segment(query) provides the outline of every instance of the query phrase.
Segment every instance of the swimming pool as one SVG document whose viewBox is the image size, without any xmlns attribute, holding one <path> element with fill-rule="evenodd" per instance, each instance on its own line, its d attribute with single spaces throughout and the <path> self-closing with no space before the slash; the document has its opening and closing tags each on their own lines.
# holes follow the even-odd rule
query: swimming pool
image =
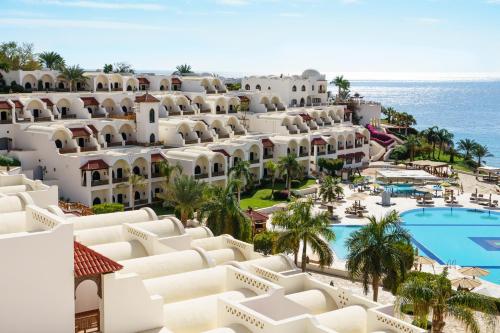
<svg viewBox="0 0 500 333">
<path fill-rule="evenodd" d="M 389 185 L 384 185 L 384 190 L 392 194 L 408 196 L 412 194 L 416 194 L 417 193 L 422 194 L 423 192 L 416 190 L 415 186 L 410 184 L 393 184 Z"/>
<path fill-rule="evenodd" d="M 484 268 L 490 271 L 490 275 L 486 276 L 485 279 L 500 284 L 500 213 L 484 210 L 477 210 L 461 208 L 426 208 L 407 211 L 401 214 L 405 228 L 409 230 L 413 238 L 413 242 L 421 254 L 430 257 L 442 264 L 456 264 L 462 266 L 476 266 Z M 333 227 L 338 240 L 330 244 L 339 258 L 345 259 L 347 253 L 345 242 L 352 232 L 359 230 L 361 226 L 338 226 Z"/>
</svg>

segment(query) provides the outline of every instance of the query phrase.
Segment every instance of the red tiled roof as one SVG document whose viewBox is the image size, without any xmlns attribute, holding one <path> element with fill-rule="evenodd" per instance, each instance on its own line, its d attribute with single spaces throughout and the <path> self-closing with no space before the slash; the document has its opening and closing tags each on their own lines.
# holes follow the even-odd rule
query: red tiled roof
<svg viewBox="0 0 500 333">
<path fill-rule="evenodd" d="M 365 136 L 364 135 L 360 133 L 356 133 L 356 138 L 358 139 L 363 138 L 361 139 L 365 139 Z"/>
<path fill-rule="evenodd" d="M 268 215 L 254 210 L 253 209 L 249 209 L 244 213 L 254 222 L 266 222 L 268 219 Z"/>
<path fill-rule="evenodd" d="M 363 156 L 364 158 L 365 154 L 364 152 L 357 152 L 353 154 L 356 156 Z"/>
<path fill-rule="evenodd" d="M 261 140 L 263 145 L 263 147 L 268 148 L 274 147 L 274 143 L 269 139 L 267 138 L 265 138 Z"/>
<path fill-rule="evenodd" d="M 122 269 L 123 266 L 78 242 L 74 241 L 74 277 L 84 277 L 97 275 L 114 272 Z"/>
<path fill-rule="evenodd" d="M 41 98 L 41 99 L 45 104 L 46 102 L 47 107 L 52 107 L 54 105 L 52 101 L 50 99 L 46 98 Z"/>
<path fill-rule="evenodd" d="M 11 102 L 13 102 L 15 106 L 15 108 L 22 108 L 25 106 L 18 100 L 11 100 Z"/>
<path fill-rule="evenodd" d="M 98 106 L 99 104 L 97 100 L 93 97 L 80 97 L 80 98 L 84 103 L 84 107 L 91 106 Z"/>
<path fill-rule="evenodd" d="M 99 160 L 92 160 L 88 161 L 83 165 L 80 168 L 81 170 L 88 171 L 98 170 L 107 169 L 109 168 L 109 165 L 101 159 L 97 159 Z"/>
<path fill-rule="evenodd" d="M 344 113 L 352 113 L 353 111 L 349 109 L 344 109 Z"/>
<path fill-rule="evenodd" d="M 322 138 L 314 138 L 311 142 L 312 145 L 325 145 L 328 143 Z"/>
<path fill-rule="evenodd" d="M 174 77 L 174 79 L 173 77 L 171 81 L 172 83 L 173 84 L 182 84 L 182 82 L 179 78 Z"/>
<path fill-rule="evenodd" d="M 310 115 L 303 113 L 298 114 L 301 116 L 303 120 L 307 122 L 308 121 L 312 120 L 312 117 Z"/>
<path fill-rule="evenodd" d="M 183 95 L 190 101 L 188 102 L 192 102 L 192 99 L 187 95 Z"/>
<path fill-rule="evenodd" d="M 72 132 L 73 138 L 78 137 L 86 137 L 90 136 L 91 132 L 90 134 L 87 129 L 83 128 L 70 128 L 69 130 Z"/>
<path fill-rule="evenodd" d="M 241 100 L 239 101 L 249 102 L 250 100 L 247 96 L 241 95 L 243 96 L 239 96 L 237 97 Z"/>
<path fill-rule="evenodd" d="M 6 101 L 0 101 L 0 109 L 7 110 L 11 110 L 12 108 L 10 104 Z"/>
<path fill-rule="evenodd" d="M 136 96 L 135 101 L 137 103 L 154 103 L 159 102 L 159 100 L 153 96 L 147 93 L 141 96 Z"/>
<path fill-rule="evenodd" d="M 166 158 L 162 155 L 164 154 L 158 153 L 153 153 L 155 154 L 151 154 L 151 162 L 160 162 L 164 160 L 166 160 Z"/>
<path fill-rule="evenodd" d="M 230 157 L 230 154 L 226 153 L 228 152 L 223 149 L 214 149 L 211 151 L 220 153 L 227 157 Z"/>
<path fill-rule="evenodd" d="M 139 85 L 140 84 L 150 84 L 149 80 L 145 78 L 142 77 L 138 78 Z"/>
<path fill-rule="evenodd" d="M 97 129 L 94 125 L 90 124 L 91 125 L 87 125 L 91 130 L 93 134 L 98 134 L 98 130 Z"/>
</svg>

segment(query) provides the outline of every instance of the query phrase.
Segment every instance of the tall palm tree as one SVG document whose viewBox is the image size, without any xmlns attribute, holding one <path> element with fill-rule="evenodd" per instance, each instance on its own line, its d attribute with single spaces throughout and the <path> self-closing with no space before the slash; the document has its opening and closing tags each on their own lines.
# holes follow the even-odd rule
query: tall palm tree
<svg viewBox="0 0 500 333">
<path fill-rule="evenodd" d="M 132 193 L 134 194 L 134 191 L 137 189 L 141 189 L 145 186 L 144 177 L 141 175 L 131 173 L 128 178 L 128 183 L 131 188 Z M 135 208 L 135 199 L 134 195 L 130 196 L 130 203 L 133 211 Z"/>
<path fill-rule="evenodd" d="M 452 141 L 454 136 L 454 134 L 443 128 L 438 131 L 439 144 L 438 159 L 440 158 L 441 153 L 443 150 L 445 145 L 449 145 Z"/>
<path fill-rule="evenodd" d="M 76 83 L 85 81 L 85 77 L 83 76 L 84 72 L 84 70 L 78 65 L 75 65 L 71 66 L 62 68 L 62 70 L 61 74 L 63 78 L 69 82 L 69 86 L 70 92 L 74 90 L 75 86 Z"/>
<path fill-rule="evenodd" d="M 326 176 L 320 186 L 319 192 L 319 196 L 321 197 L 323 201 L 330 202 L 334 200 L 343 194 L 343 189 L 338 178 L 330 176 Z"/>
<path fill-rule="evenodd" d="M 174 73 L 174 74 L 181 75 L 193 73 L 191 66 L 187 64 L 184 64 L 176 66 L 176 70 Z"/>
<path fill-rule="evenodd" d="M 405 135 L 408 135 L 408 128 L 411 126 L 416 125 L 416 120 L 414 116 L 405 112 L 403 112 L 402 115 L 402 125 L 405 129 Z"/>
<path fill-rule="evenodd" d="M 335 78 L 331 83 L 338 87 L 338 93 L 337 98 L 340 99 L 344 95 L 343 92 L 348 91 L 350 87 L 350 83 L 348 80 L 344 79 L 343 75 L 335 77 Z"/>
<path fill-rule="evenodd" d="M 282 176 L 286 176 L 286 187 L 289 195 L 290 195 L 291 185 L 292 180 L 299 175 L 303 170 L 302 166 L 300 165 L 295 156 L 289 154 L 286 156 L 280 157 L 278 164 L 278 173 Z"/>
<path fill-rule="evenodd" d="M 415 152 L 416 150 L 420 145 L 421 144 L 419 139 L 418 136 L 414 135 L 409 135 L 406 139 L 405 143 L 404 143 L 407 148 L 409 152 L 410 157 L 410 161 L 413 161 L 415 156 Z"/>
<path fill-rule="evenodd" d="M 432 126 L 422 131 L 422 134 L 432 146 L 432 159 L 436 158 L 435 157 L 435 149 L 436 145 L 439 140 L 439 136 L 438 134 L 439 128 L 436 126 Z"/>
<path fill-rule="evenodd" d="M 385 111 L 386 116 L 387 118 L 387 122 L 390 124 L 392 124 L 394 120 L 394 118 L 398 112 L 392 107 L 387 107 Z"/>
<path fill-rule="evenodd" d="M 253 175 L 250 171 L 250 161 L 237 161 L 229 171 L 229 175 L 230 179 L 239 180 L 239 181 L 234 183 L 237 194 L 237 199 L 239 203 L 241 199 L 241 189 L 247 184 L 251 184 L 253 180 Z"/>
<path fill-rule="evenodd" d="M 204 201 L 200 208 L 200 219 L 204 219 L 207 226 L 213 233 L 216 236 L 223 234 L 229 234 L 237 239 L 248 242 L 251 238 L 251 222 L 241 208 L 234 194 L 235 187 L 234 180 L 228 183 L 225 187 L 216 186 L 212 185 L 207 188 Z"/>
<path fill-rule="evenodd" d="M 171 165 L 165 160 L 164 160 L 159 163 L 159 172 L 161 176 L 166 178 L 165 179 L 166 183 L 169 184 L 172 176 L 175 172 L 179 174 L 183 173 L 182 172 L 182 168 L 180 164 Z"/>
<path fill-rule="evenodd" d="M 58 70 L 62 69 L 65 65 L 65 61 L 62 56 L 58 53 L 53 51 L 47 51 L 39 54 L 38 57 L 39 61 L 47 68 L 54 70 Z"/>
<path fill-rule="evenodd" d="M 277 163 L 271 160 L 265 163 L 265 166 L 267 170 L 268 174 L 270 174 L 271 178 L 272 187 L 271 198 L 273 197 L 275 186 L 275 182 L 277 175 L 278 167 Z"/>
<path fill-rule="evenodd" d="M 393 210 L 378 221 L 374 216 L 368 217 L 369 223 L 357 231 L 353 232 L 347 240 L 346 244 L 348 251 L 346 267 L 352 279 L 361 278 L 363 285 L 365 294 L 368 293 L 370 281 L 373 291 L 373 300 L 376 302 L 378 298 L 378 289 L 383 277 L 398 275 L 404 277 L 407 270 L 407 257 L 406 252 L 402 250 L 400 244 L 410 244 L 410 235 L 400 224 L 400 218 L 397 212 Z"/>
<path fill-rule="evenodd" d="M 479 144 L 476 144 L 472 152 L 473 156 L 477 157 L 477 166 L 480 167 L 482 162 L 482 159 L 485 157 L 492 157 L 493 155 L 489 150 L 487 146 L 486 145 L 482 145 L 478 143 Z"/>
<path fill-rule="evenodd" d="M 295 200 L 289 204 L 286 210 L 281 210 L 273 214 L 272 219 L 272 223 L 284 230 L 279 234 L 277 242 L 277 248 L 282 249 L 287 247 L 291 244 L 295 247 L 293 252 L 297 254 L 299 242 L 302 242 L 302 251 L 301 268 L 304 273 L 306 271 L 307 257 L 307 250 L 309 246 L 313 253 L 318 255 L 320 266 L 330 265 L 333 261 L 333 252 L 328 243 L 336 239 L 333 231 L 330 227 L 330 220 L 328 214 L 324 212 L 314 215 L 312 210 L 314 202 L 310 199 L 306 201 Z"/>
<path fill-rule="evenodd" d="M 486 320 L 487 326 L 494 331 L 496 319 L 495 317 L 498 313 L 495 303 L 491 299 L 479 294 L 463 291 L 453 291 L 451 284 L 447 277 L 448 273 L 446 267 L 441 274 L 437 275 L 419 272 L 418 274 L 411 273 L 406 280 L 398 287 L 396 302 L 400 310 L 402 306 L 408 305 L 412 306 L 417 325 L 423 328 L 427 328 L 427 318 L 432 312 L 432 333 L 439 333 L 443 332 L 446 317 L 453 317 L 464 325 L 466 330 L 475 333 L 480 333 L 480 328 L 473 311 L 477 311 L 481 312 Z"/>
<path fill-rule="evenodd" d="M 458 141 L 458 147 L 457 145 L 458 150 L 464 152 L 464 158 L 466 159 L 470 159 L 471 157 L 471 153 L 474 149 L 477 144 L 477 142 L 475 140 L 466 138 L 467 139 L 462 139 Z"/>
<path fill-rule="evenodd" d="M 184 226 L 186 226 L 188 218 L 201 206 L 206 183 L 198 181 L 192 176 L 182 175 L 174 179 L 173 184 L 169 185 L 168 187 L 160 197 L 168 204 L 175 206 L 179 211 L 180 215 L 180 219 Z"/>
</svg>

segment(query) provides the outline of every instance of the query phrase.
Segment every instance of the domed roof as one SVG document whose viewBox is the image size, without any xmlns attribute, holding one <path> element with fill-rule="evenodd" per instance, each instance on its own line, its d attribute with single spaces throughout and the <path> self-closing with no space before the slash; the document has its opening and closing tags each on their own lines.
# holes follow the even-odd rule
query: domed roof
<svg viewBox="0 0 500 333">
<path fill-rule="evenodd" d="M 316 70 L 314 69 L 307 69 L 302 73 L 302 77 L 305 79 L 313 77 L 317 77 L 322 75 Z"/>
</svg>

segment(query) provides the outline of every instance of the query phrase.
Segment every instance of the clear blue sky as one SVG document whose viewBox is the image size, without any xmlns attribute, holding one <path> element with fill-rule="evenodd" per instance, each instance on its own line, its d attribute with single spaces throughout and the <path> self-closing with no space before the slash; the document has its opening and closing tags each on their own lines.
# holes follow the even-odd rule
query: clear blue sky
<svg viewBox="0 0 500 333">
<path fill-rule="evenodd" d="M 168 1 L 68 0 L 0 0 L 2 41 L 34 42 L 37 51 L 54 50 L 62 54 L 69 64 L 79 64 L 87 69 L 100 68 L 105 63 L 125 61 L 137 69 L 169 70 L 181 63 L 189 63 L 197 70 L 254 73 L 297 73 L 310 66 L 325 72 L 500 72 L 500 0 L 172 0 Z"/>
</svg>

